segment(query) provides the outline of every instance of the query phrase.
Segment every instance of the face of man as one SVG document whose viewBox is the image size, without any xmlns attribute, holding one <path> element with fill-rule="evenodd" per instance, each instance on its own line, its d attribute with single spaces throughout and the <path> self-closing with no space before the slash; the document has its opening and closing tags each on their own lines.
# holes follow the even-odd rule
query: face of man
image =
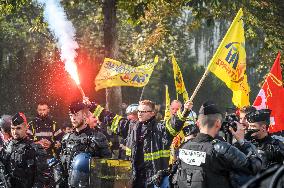
<svg viewBox="0 0 284 188">
<path fill-rule="evenodd" d="M 127 115 L 127 119 L 129 120 L 136 121 L 138 120 L 138 114 L 136 113 L 131 113 Z"/>
<path fill-rule="evenodd" d="M 41 105 L 40 103 L 37 108 L 38 115 L 41 117 L 46 117 L 48 115 L 49 111 L 49 109 L 47 105 L 45 104 Z"/>
<path fill-rule="evenodd" d="M 249 126 L 249 124 L 246 117 L 246 113 L 242 112 L 240 112 L 240 122 L 244 127 L 245 128 L 247 129 Z"/>
<path fill-rule="evenodd" d="M 127 108 L 127 104 L 126 103 L 122 103 L 121 106 L 122 109 L 126 109 Z"/>
<path fill-rule="evenodd" d="M 23 123 L 21 124 L 16 126 L 12 125 L 11 126 L 11 136 L 12 134 L 13 139 L 18 140 L 23 138 L 27 136 L 27 127 L 25 123 Z"/>
<path fill-rule="evenodd" d="M 177 102 L 175 102 L 175 101 L 171 103 L 170 109 L 171 115 L 176 115 L 178 110 L 180 110 L 181 106 L 181 104 Z"/>
<path fill-rule="evenodd" d="M 155 114 L 154 110 L 149 107 L 148 105 L 140 104 L 139 103 L 138 110 L 138 118 L 139 122 L 143 122 L 148 120 L 154 116 Z"/>
<path fill-rule="evenodd" d="M 73 114 L 71 112 L 70 116 L 71 122 L 73 127 L 75 128 L 79 128 L 83 125 L 86 124 L 87 115 L 85 111 L 83 110 L 78 111 L 77 113 Z"/>
<path fill-rule="evenodd" d="M 251 136 L 257 139 L 261 139 L 265 137 L 267 134 L 267 132 L 266 125 L 260 122 L 255 122 L 253 123 L 249 123 L 249 129 L 254 129 L 259 130 L 259 131 L 252 134 Z"/>
<path fill-rule="evenodd" d="M 63 129 L 64 133 L 71 133 L 72 132 L 72 128 L 70 127 L 65 127 L 67 128 Z"/>
<path fill-rule="evenodd" d="M 95 118 L 91 112 L 89 112 L 88 115 L 87 122 L 86 120 L 87 124 L 91 127 L 89 128 L 95 128 L 97 124 L 97 119 Z"/>
</svg>

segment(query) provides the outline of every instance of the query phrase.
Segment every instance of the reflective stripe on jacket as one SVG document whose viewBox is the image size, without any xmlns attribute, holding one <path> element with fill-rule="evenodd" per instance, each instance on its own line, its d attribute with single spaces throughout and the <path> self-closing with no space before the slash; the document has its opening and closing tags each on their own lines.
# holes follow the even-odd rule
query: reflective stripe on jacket
<svg viewBox="0 0 284 188">
<path fill-rule="evenodd" d="M 144 145 L 143 149 L 144 157 L 144 162 L 146 167 L 146 177 L 145 181 L 149 184 L 151 183 L 151 178 L 160 170 L 167 169 L 169 164 L 170 150 L 170 146 L 175 135 L 177 135 L 182 128 L 185 119 L 181 117 L 174 116 L 168 120 L 163 122 L 159 122 L 154 118 L 150 121 L 144 124 L 147 124 L 147 129 L 144 138 Z M 136 168 L 134 159 L 137 152 L 137 130 L 139 122 L 134 121 L 130 121 L 120 116 L 107 111 L 97 104 L 90 109 L 93 113 L 95 117 L 99 118 L 100 121 L 109 126 L 114 133 L 118 134 L 127 140 L 126 145 L 126 155 L 131 157 L 133 169 L 133 174 L 135 179 L 136 174 L 135 170 Z"/>
</svg>

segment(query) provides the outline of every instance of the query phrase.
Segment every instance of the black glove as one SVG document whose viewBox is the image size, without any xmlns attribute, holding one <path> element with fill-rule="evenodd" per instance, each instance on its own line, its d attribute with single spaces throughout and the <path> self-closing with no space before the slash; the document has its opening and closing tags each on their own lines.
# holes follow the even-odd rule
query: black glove
<svg viewBox="0 0 284 188">
<path fill-rule="evenodd" d="M 260 130 L 258 129 L 247 129 L 246 133 L 245 134 L 245 140 L 246 140 L 250 141 L 254 139 L 254 137 L 252 137 L 252 134 L 257 132 Z"/>
</svg>

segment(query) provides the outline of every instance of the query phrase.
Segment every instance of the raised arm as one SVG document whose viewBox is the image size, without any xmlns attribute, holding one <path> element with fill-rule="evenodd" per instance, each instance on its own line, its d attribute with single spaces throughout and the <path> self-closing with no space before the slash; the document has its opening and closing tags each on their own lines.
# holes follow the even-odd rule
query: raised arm
<svg viewBox="0 0 284 188">
<path fill-rule="evenodd" d="M 84 102 L 88 104 L 90 112 L 100 121 L 105 125 L 110 126 L 112 132 L 121 136 L 124 138 L 126 138 L 127 137 L 130 121 L 117 114 L 111 112 L 105 109 L 101 106 L 98 104 L 97 104 L 94 102 L 91 103 L 88 99 L 84 99 Z"/>
<path fill-rule="evenodd" d="M 187 116 L 188 116 L 193 106 L 193 103 L 191 101 L 187 101 L 184 105 L 184 109 L 182 113 L 179 111 L 178 110 L 177 115 L 172 116 L 170 119 L 165 120 L 165 123 L 166 129 L 169 134 L 169 135 L 173 137 L 177 135 L 183 127 L 185 121 Z"/>
</svg>

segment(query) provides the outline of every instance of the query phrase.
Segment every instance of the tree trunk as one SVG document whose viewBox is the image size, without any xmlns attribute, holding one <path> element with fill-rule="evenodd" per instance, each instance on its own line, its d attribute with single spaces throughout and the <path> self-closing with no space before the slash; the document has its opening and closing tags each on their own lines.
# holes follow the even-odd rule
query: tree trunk
<svg viewBox="0 0 284 188">
<path fill-rule="evenodd" d="M 105 53 L 105 57 L 107 57 L 115 59 L 118 57 L 118 47 L 117 32 L 116 25 L 117 21 L 116 12 L 116 5 L 117 1 L 115 0 L 104 0 L 103 4 L 104 26 L 104 37 Z M 122 96 L 121 87 L 115 87 L 111 88 L 107 88 L 106 91 L 106 108 L 111 111 L 118 114 L 122 114 L 121 111 Z"/>
</svg>

